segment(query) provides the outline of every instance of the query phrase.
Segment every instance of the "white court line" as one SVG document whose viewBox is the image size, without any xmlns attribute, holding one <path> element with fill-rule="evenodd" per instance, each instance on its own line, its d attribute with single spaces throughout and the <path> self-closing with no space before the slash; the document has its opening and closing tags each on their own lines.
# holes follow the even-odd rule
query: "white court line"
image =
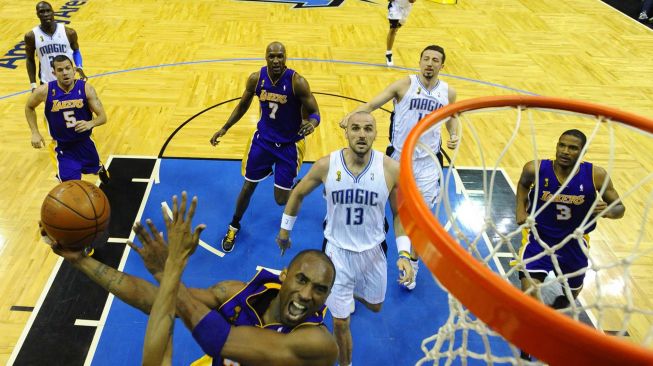
<svg viewBox="0 0 653 366">
<path fill-rule="evenodd" d="M 106 241 L 109 243 L 116 243 L 123 244 L 125 243 L 130 239 L 126 238 L 115 238 L 111 237 Z"/>
<path fill-rule="evenodd" d="M 97 327 L 98 327 L 100 321 L 96 320 L 80 319 L 76 319 L 74 325 L 77 326 Z"/>
<path fill-rule="evenodd" d="M 208 251 L 220 257 L 224 257 L 225 253 L 213 247 L 200 239 L 199 241 L 199 245 Z M 172 212 L 167 203 L 167 202 L 164 201 L 160 203 L 162 207 L 166 212 L 169 218 L 172 219 Z"/>
<path fill-rule="evenodd" d="M 257 266 L 256 269 L 256 271 L 261 271 L 259 270 L 264 269 L 272 273 L 279 275 L 281 272 L 281 270 L 273 269 L 266 267 L 261 266 Z"/>
<path fill-rule="evenodd" d="M 472 195 L 483 195 L 486 193 L 482 190 L 466 190 L 467 194 Z"/>
<path fill-rule="evenodd" d="M 130 181 L 137 183 L 147 183 L 151 180 L 153 179 L 149 178 L 132 178 L 132 180 Z"/>
<path fill-rule="evenodd" d="M 96 351 L 109 312 L 114 298 L 115 297 L 110 292 L 104 307 L 90 346 L 83 366 L 90 366 Z M 135 222 L 140 221 L 146 204 L 150 194 L 153 183 L 150 179 L 147 185 L 143 198 L 135 219 Z M 118 272 L 123 270 L 131 250 L 130 246 L 126 246 L 122 258 L 117 268 Z M 135 234 L 132 230 L 130 233 L 129 240 L 133 241 Z"/>
<path fill-rule="evenodd" d="M 21 349 L 24 342 L 28 333 L 32 326 L 35 319 L 39 312 L 41 307 L 58 272 L 63 262 L 63 258 L 59 257 L 37 301 L 34 309 L 31 313 L 29 318 L 17 342 L 7 363 L 8 366 L 12 365 Z"/>
<path fill-rule="evenodd" d="M 456 194 L 461 194 L 463 189 L 464 189 L 464 184 L 461 179 L 459 175 L 457 173 L 457 169 L 459 169 L 459 167 L 454 168 L 450 167 L 449 168 L 451 171 L 451 176 L 452 176 L 454 180 L 455 190 Z"/>
<path fill-rule="evenodd" d="M 157 160 L 154 167 L 153 166 L 153 171 L 151 175 L 151 176 L 154 180 L 155 185 L 160 183 L 160 169 L 161 159 L 157 159 Z"/>
</svg>

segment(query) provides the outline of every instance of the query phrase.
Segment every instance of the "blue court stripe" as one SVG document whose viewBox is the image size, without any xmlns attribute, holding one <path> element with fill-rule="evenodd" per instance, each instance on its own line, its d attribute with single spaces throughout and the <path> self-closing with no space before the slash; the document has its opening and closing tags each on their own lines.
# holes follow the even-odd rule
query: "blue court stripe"
<svg viewBox="0 0 653 366">
<path fill-rule="evenodd" d="M 212 63 L 223 63 L 249 61 L 265 61 L 265 58 L 228 58 L 224 59 L 202 60 L 192 61 L 188 61 L 145 66 L 107 72 L 105 73 L 89 76 L 89 79 L 110 75 L 132 72 L 151 69 L 189 65 Z M 527 91 L 495 83 L 443 73 L 440 75 L 452 78 L 513 91 L 522 94 L 537 96 L 537 94 Z M 296 61 L 301 61 L 321 63 L 327 63 L 344 64 L 362 66 L 373 66 L 377 67 L 388 68 L 385 64 L 380 64 L 364 62 L 340 60 L 330 60 L 306 58 L 290 58 L 287 60 Z M 31 89 L 22 91 L 0 96 L 0 100 L 7 99 L 22 94 L 29 93 Z M 390 67 L 390 68 L 415 72 L 419 71 L 418 69 L 395 66 Z"/>
</svg>

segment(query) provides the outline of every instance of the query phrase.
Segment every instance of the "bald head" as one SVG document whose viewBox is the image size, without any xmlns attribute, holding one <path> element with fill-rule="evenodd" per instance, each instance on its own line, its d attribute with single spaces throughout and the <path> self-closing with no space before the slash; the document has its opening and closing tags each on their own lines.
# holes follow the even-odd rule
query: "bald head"
<svg viewBox="0 0 653 366">
<path fill-rule="evenodd" d="M 347 120 L 347 126 L 351 125 L 353 123 L 361 123 L 359 124 L 371 123 L 375 125 L 376 123 L 374 116 L 370 113 L 365 111 L 359 111 L 351 114 Z"/>
<path fill-rule="evenodd" d="M 286 52 L 285 47 L 282 43 L 278 42 L 272 42 L 267 46 L 266 51 L 266 60 L 269 74 L 274 82 L 280 78 L 283 74 L 286 69 Z"/>
<path fill-rule="evenodd" d="M 51 9 L 52 9 L 52 7 L 50 3 L 45 1 L 41 1 L 36 4 L 36 9 L 38 12 L 39 8 L 45 7 Z"/>
<path fill-rule="evenodd" d="M 280 52 L 284 54 L 286 53 L 286 51 L 285 47 L 281 42 L 275 41 L 274 41 L 267 46 L 266 50 L 266 54 L 272 52 L 276 53 Z"/>
</svg>

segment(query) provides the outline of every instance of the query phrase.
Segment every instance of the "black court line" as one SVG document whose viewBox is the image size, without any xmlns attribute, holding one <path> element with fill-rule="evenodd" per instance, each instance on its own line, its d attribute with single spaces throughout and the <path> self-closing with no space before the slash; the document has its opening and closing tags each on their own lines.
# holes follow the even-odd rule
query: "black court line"
<svg viewBox="0 0 653 366">
<path fill-rule="evenodd" d="M 189 118 L 178 126 L 168 137 L 161 148 L 158 155 L 159 158 L 163 158 L 163 154 L 164 154 L 167 147 L 176 134 L 184 127 L 193 120 L 203 114 L 215 108 L 228 103 L 241 99 L 241 97 L 238 97 L 220 102 L 205 109 L 197 113 Z M 313 92 L 313 94 L 330 96 L 356 101 L 362 103 L 366 103 L 365 101 L 354 98 L 331 93 L 317 92 Z M 205 157 L 198 157 L 194 158 L 184 157 L 175 157 L 181 159 L 211 160 L 241 160 L 239 159 L 224 159 Z M 392 112 L 384 108 L 378 108 L 388 113 Z"/>
<path fill-rule="evenodd" d="M 240 97 L 236 98 L 233 98 L 219 103 L 209 107 L 199 112 L 192 116 L 177 127 L 169 136 L 164 143 L 158 155 L 159 158 L 163 157 L 165 150 L 172 139 L 183 127 L 192 121 L 192 120 L 206 112 L 212 109 L 227 103 L 241 99 Z"/>
<path fill-rule="evenodd" d="M 620 333 L 618 331 L 608 330 L 604 330 L 605 333 L 609 335 L 616 336 Z M 623 336 L 628 337 L 630 337 L 630 334 L 626 331 L 623 335 Z"/>
<path fill-rule="evenodd" d="M 13 364 L 18 365 L 83 365 L 96 331 L 96 327 L 82 326 L 75 326 L 75 319 L 100 320 L 109 293 L 93 282 L 85 275 L 64 261 L 61 266 L 25 338 Z M 107 186 L 103 184 L 100 187 L 108 197 L 112 210 L 108 233 L 110 237 L 126 238 L 130 236 L 131 228 L 139 209 L 147 187 L 147 183 L 130 181 L 134 178 L 149 178 L 156 164 L 156 159 L 132 158 L 114 158 L 108 167 L 112 182 Z M 117 268 L 123 256 L 126 244 L 116 243 L 107 244 L 105 238 L 95 250 L 94 258 L 110 267 Z"/>
<path fill-rule="evenodd" d="M 19 306 L 13 305 L 15 306 L 11 306 L 10 311 L 15 311 L 32 312 L 34 309 L 34 307 L 28 306 Z"/>
</svg>

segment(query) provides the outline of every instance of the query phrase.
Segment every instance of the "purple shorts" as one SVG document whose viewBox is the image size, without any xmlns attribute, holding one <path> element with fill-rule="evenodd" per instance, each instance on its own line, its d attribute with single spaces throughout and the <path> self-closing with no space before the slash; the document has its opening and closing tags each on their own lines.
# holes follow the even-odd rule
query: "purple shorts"
<svg viewBox="0 0 653 366">
<path fill-rule="evenodd" d="M 554 252 L 556 257 L 562 274 L 567 274 L 575 272 L 588 267 L 588 259 L 581 247 L 589 248 L 588 243 L 589 238 L 586 234 L 584 238 L 581 242 L 575 239 L 571 239 L 562 247 Z M 561 274 L 555 269 L 551 256 L 547 255 L 543 255 L 537 259 L 525 264 L 526 270 L 530 273 L 547 273 L 552 270 L 557 275 Z M 532 233 L 528 233 L 528 240 L 523 248 L 522 257 L 523 261 L 536 256 L 544 251 L 543 247 L 534 237 Z M 568 277 L 567 281 L 571 289 L 580 289 L 583 284 L 585 273 L 581 273 L 572 277 Z M 561 241 L 560 239 L 552 239 L 543 237 L 540 233 L 540 239 L 545 242 L 549 247 L 553 246 Z"/>
<path fill-rule="evenodd" d="M 101 167 L 101 164 L 95 144 L 90 138 L 79 141 L 71 142 L 56 142 L 55 148 L 56 162 L 59 177 L 60 181 L 77 180 L 81 179 L 82 174 L 97 174 Z"/>
<path fill-rule="evenodd" d="M 246 180 L 253 182 L 259 182 L 271 175 L 274 174 L 274 182 L 276 187 L 286 190 L 291 189 L 303 161 L 305 149 L 305 141 L 304 139 L 291 143 L 276 143 L 265 140 L 261 137 L 258 131 L 256 131 L 248 144 L 247 152 L 242 162 L 242 173 Z"/>
</svg>

